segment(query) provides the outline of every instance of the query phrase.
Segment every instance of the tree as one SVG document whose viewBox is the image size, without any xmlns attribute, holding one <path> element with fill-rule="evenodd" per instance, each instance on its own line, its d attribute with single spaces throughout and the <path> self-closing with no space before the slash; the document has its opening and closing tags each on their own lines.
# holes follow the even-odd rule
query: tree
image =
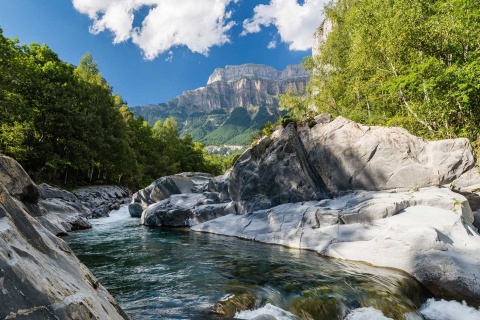
<svg viewBox="0 0 480 320">
<path fill-rule="evenodd" d="M 392 125 L 402 126 L 417 134 L 430 138 L 468 137 L 473 140 L 477 139 L 480 116 L 479 91 L 479 67 L 480 7 L 475 0 L 449 0 L 425 1 L 393 0 L 389 1 L 373 0 L 358 1 L 354 0 L 341 0 L 327 8 L 327 16 L 333 21 L 334 27 L 326 42 L 322 47 L 320 56 L 306 61 L 305 65 L 312 71 L 312 79 L 309 85 L 310 103 L 316 105 L 318 112 L 327 112 L 348 117 L 353 120 L 369 124 Z"/>
</svg>

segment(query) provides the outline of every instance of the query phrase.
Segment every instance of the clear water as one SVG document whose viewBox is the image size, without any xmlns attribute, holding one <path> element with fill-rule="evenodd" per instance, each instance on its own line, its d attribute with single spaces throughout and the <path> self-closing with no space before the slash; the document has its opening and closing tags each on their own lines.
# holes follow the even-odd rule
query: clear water
<svg viewBox="0 0 480 320">
<path fill-rule="evenodd" d="M 370 267 L 363 264 L 343 262 L 320 257 L 317 253 L 273 246 L 222 236 L 191 232 L 187 230 L 148 228 L 139 225 L 139 219 L 130 218 L 126 208 L 122 208 L 107 218 L 93 221 L 93 229 L 77 232 L 65 238 L 80 260 L 87 265 L 101 282 L 115 297 L 125 311 L 134 319 L 214 319 L 223 317 L 213 312 L 217 302 L 229 294 L 251 297 L 254 301 L 253 309 L 273 309 L 282 311 L 278 318 L 293 319 L 343 319 L 351 310 L 373 307 L 391 319 L 423 319 L 417 309 L 427 298 L 421 287 L 412 279 L 403 273 L 392 270 Z"/>
</svg>

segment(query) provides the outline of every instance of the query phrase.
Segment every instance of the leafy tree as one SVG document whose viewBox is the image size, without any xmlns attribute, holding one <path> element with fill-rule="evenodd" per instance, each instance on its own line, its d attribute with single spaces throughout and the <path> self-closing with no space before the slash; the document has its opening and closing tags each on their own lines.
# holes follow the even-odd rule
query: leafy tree
<svg viewBox="0 0 480 320">
<path fill-rule="evenodd" d="M 388 1 L 374 0 L 340 0 L 326 7 L 327 17 L 333 21 L 334 27 L 326 42 L 321 48 L 321 56 L 306 60 L 304 64 L 312 73 L 312 79 L 309 85 L 309 104 L 315 105 L 318 112 L 327 112 L 337 115 L 342 115 L 367 124 L 396 125 L 402 126 L 417 134 L 430 138 L 468 137 L 473 141 L 477 139 L 480 116 L 480 84 L 479 79 L 480 46 L 478 40 L 480 36 L 480 7 L 476 0 L 446 0 L 428 1 L 392 0 Z"/>
</svg>

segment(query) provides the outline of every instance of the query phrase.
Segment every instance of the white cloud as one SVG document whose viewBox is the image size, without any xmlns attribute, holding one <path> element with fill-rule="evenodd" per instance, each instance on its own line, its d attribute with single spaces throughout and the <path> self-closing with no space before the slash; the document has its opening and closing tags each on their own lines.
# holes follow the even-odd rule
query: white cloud
<svg viewBox="0 0 480 320">
<path fill-rule="evenodd" d="M 168 56 L 165 60 L 165 61 L 170 62 L 174 61 L 173 60 L 174 54 L 174 52 L 170 50 L 168 53 Z"/>
<path fill-rule="evenodd" d="M 76 10 L 89 16 L 93 21 L 90 30 L 94 35 L 109 29 L 114 35 L 114 44 L 130 40 L 142 49 L 146 59 L 151 60 L 175 46 L 186 46 L 192 51 L 207 55 L 211 46 L 222 45 L 230 41 L 228 33 L 235 23 L 230 21 L 232 13 L 226 10 L 229 4 L 239 0 L 108 0 L 72 0 Z M 141 27 L 133 28 L 134 16 L 138 10 L 146 6 L 150 8 L 148 14 L 143 21 Z"/>
<path fill-rule="evenodd" d="M 254 10 L 254 16 L 250 19 L 243 20 L 243 35 L 260 32 L 263 25 L 267 27 L 272 25 L 276 27 L 282 42 L 289 43 L 289 50 L 307 50 L 311 48 L 313 34 L 318 26 L 320 25 L 323 19 L 323 7 L 329 1 L 325 0 L 305 0 L 302 6 L 297 0 L 271 0 L 270 4 L 256 6 Z"/>
<path fill-rule="evenodd" d="M 267 46 L 268 49 L 275 49 L 277 46 L 277 41 L 274 39 L 270 41 Z"/>
</svg>

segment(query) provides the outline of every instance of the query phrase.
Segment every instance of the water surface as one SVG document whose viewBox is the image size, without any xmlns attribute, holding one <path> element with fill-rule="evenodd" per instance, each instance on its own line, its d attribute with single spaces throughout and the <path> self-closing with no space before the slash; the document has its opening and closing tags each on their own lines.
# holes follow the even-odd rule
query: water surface
<svg viewBox="0 0 480 320">
<path fill-rule="evenodd" d="M 284 319 L 343 319 L 352 309 L 372 307 L 380 310 L 388 317 L 395 319 L 422 319 L 417 309 L 428 297 L 419 284 L 402 272 L 324 258 L 313 252 L 291 249 L 221 236 L 192 232 L 187 230 L 148 228 L 139 225 L 139 219 L 130 218 L 125 207 L 111 214 L 111 218 L 92 220 L 93 229 L 77 232 L 65 238 L 77 256 L 115 297 L 124 310 L 134 319 L 210 319 L 221 317 L 212 311 L 219 300 L 230 294 L 254 299 L 254 308 L 279 308 L 285 310 Z"/>
</svg>

